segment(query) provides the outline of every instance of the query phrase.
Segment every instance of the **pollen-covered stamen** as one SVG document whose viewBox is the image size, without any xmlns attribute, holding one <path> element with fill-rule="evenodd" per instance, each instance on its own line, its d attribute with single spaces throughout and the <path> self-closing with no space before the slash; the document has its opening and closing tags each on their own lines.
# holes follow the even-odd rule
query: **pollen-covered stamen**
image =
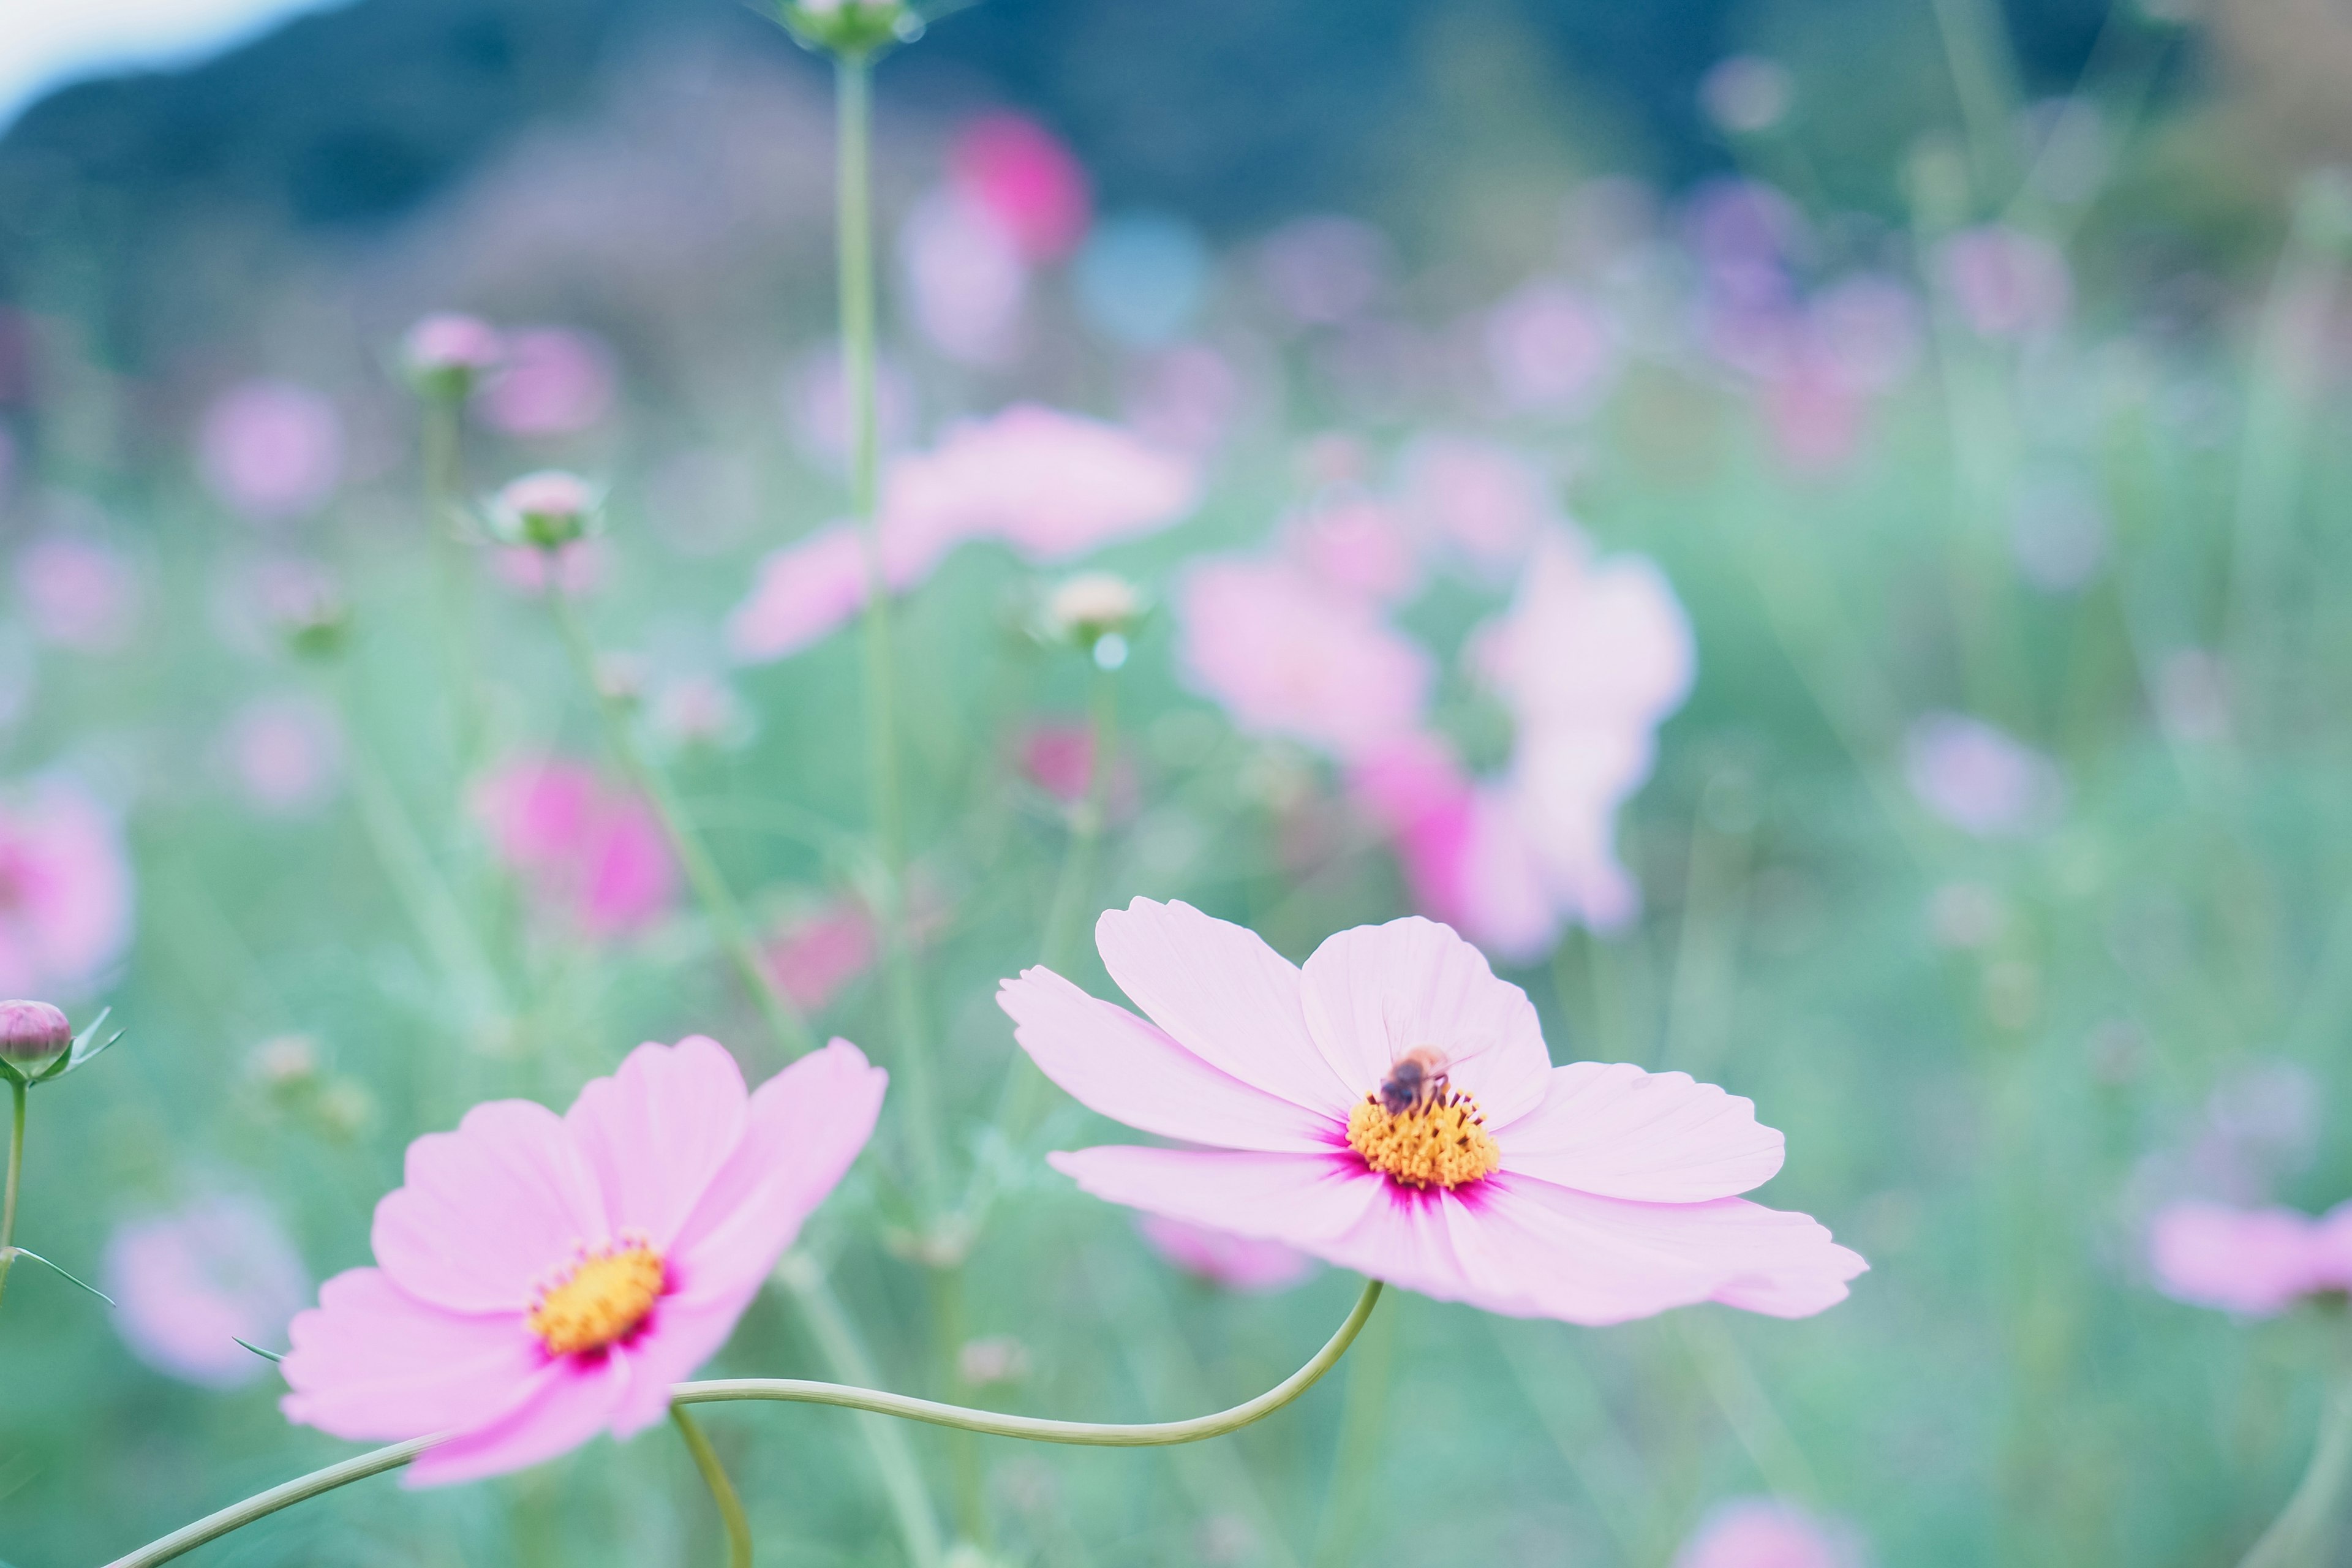
<svg viewBox="0 0 2352 1568">
<path fill-rule="evenodd" d="M 618 1243 L 583 1251 L 538 1292 L 526 1323 L 553 1354 L 565 1355 L 598 1350 L 627 1336 L 646 1319 L 663 1290 L 667 1276 L 664 1261 L 644 1240 L 625 1238 Z"/>
<path fill-rule="evenodd" d="M 1486 1130 L 1475 1099 L 1465 1094 L 1450 1092 L 1392 1115 L 1373 1093 L 1351 1109 L 1346 1140 L 1371 1169 L 1408 1186 L 1454 1188 L 1486 1178 L 1500 1167 L 1500 1150 Z"/>
</svg>

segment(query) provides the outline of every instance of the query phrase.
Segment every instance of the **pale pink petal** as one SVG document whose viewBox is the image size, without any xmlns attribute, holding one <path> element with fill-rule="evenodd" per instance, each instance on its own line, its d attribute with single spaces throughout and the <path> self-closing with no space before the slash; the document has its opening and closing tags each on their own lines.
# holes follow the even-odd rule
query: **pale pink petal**
<svg viewBox="0 0 2352 1568">
<path fill-rule="evenodd" d="M 1651 1074 L 1633 1065 L 1580 1062 L 1551 1069 L 1539 1106 L 1513 1121 L 1488 1117 L 1509 1171 L 1589 1194 L 1652 1202 L 1688 1203 L 1736 1195 L 1766 1182 L 1781 1168 L 1783 1135 L 1755 1121 L 1753 1102 L 1678 1072 Z"/>
<path fill-rule="evenodd" d="M 2352 1201 L 2339 1205 L 2319 1219 L 2311 1242 L 2309 1262 L 2314 1289 L 2352 1292 Z"/>
<path fill-rule="evenodd" d="M 1675 1558 L 1673 1568 L 1861 1568 L 1863 1557 L 1854 1531 L 1844 1524 L 1817 1520 L 1805 1510 L 1775 1499 L 1748 1497 L 1716 1507 Z"/>
<path fill-rule="evenodd" d="M 450 1313 L 403 1293 L 379 1268 L 356 1268 L 331 1279 L 321 1288 L 319 1306 L 296 1315 L 288 1330 L 289 1348 L 279 1367 L 291 1391 L 280 1402 L 286 1417 L 350 1440 L 391 1442 L 462 1427 L 490 1418 L 530 1393 L 548 1359 L 543 1348 L 514 1313 L 472 1315 Z"/>
<path fill-rule="evenodd" d="M 779 1072 L 751 1096 L 746 1131 L 733 1157 L 717 1173 L 667 1254 L 674 1290 L 688 1306 L 709 1304 L 763 1278 L 796 1236 L 803 1220 L 837 1184 L 873 1131 L 888 1078 L 848 1041 L 836 1038 Z"/>
<path fill-rule="evenodd" d="M 2178 1300 L 2249 1316 L 2270 1316 L 2282 1312 L 2315 1287 L 2315 1223 L 2307 1215 L 2287 1208 L 2241 1209 L 2213 1203 L 2189 1201 L 2171 1205 L 2156 1216 L 2149 1234 L 2151 1260 L 2159 1289 Z"/>
<path fill-rule="evenodd" d="M 1389 1182 L 1369 1172 L 1349 1150 L 1320 1156 L 1199 1151 L 1110 1145 L 1048 1154 L 1048 1163 L 1097 1197 L 1168 1217 L 1249 1237 L 1283 1241 L 1328 1258 L 1332 1242 L 1360 1226 L 1368 1211 L 1388 1202 Z"/>
<path fill-rule="evenodd" d="M 1375 1090 L 1407 1050 L 1433 1047 L 1444 1058 L 1454 1089 L 1474 1094 L 1491 1126 L 1507 1123 L 1536 1105 L 1544 1095 L 1550 1062 L 1535 1010 L 1521 989 L 1494 977 L 1485 955 L 1450 929 L 1417 916 L 1338 932 L 1324 942 L 1303 967 L 1303 1010 L 1308 1031 L 1335 1074 L 1360 1097 Z"/>
<path fill-rule="evenodd" d="M 825 637 L 857 616 L 866 602 L 868 577 L 863 543 L 853 525 L 837 522 L 769 553 L 759 563 L 751 593 L 725 621 L 725 637 L 735 659 L 747 663 L 767 662 L 787 657 Z"/>
<path fill-rule="evenodd" d="M 1309 1033 L 1302 1009 L 1300 972 L 1247 929 L 1212 918 L 1181 900 L 1163 904 L 1138 897 L 1126 910 L 1106 910 L 1097 925 L 1097 946 L 1108 971 L 1122 991 L 1187 1050 L 1235 1079 L 1302 1107 L 1343 1120 L 1365 1087 L 1339 1077 Z"/>
<path fill-rule="evenodd" d="M 1139 1219 L 1138 1229 L 1157 1252 L 1181 1269 L 1226 1289 L 1245 1293 L 1270 1293 L 1299 1284 L 1316 1270 L 1314 1259 L 1285 1243 L 1240 1236 L 1148 1214 Z"/>
<path fill-rule="evenodd" d="M 372 1241 L 378 1263 L 400 1288 L 427 1303 L 461 1312 L 526 1310 L 535 1285 L 583 1246 L 601 1245 L 614 1234 L 593 1171 L 562 1117 L 532 1101 L 501 1100 L 476 1106 L 454 1132 L 420 1137 L 408 1149 L 404 1185 L 385 1196 L 377 1206 Z"/>
<path fill-rule="evenodd" d="M 667 1252 L 686 1219 L 743 1138 L 749 1099 L 739 1067 L 723 1046 L 697 1035 L 668 1047 L 650 1042 L 633 1050 L 614 1076 L 590 1080 L 565 1118 L 584 1157 L 598 1176 L 608 1217 L 618 1234 L 641 1233 L 657 1252 Z"/>
<path fill-rule="evenodd" d="M 574 1448 L 606 1426 L 629 1392 L 634 1370 L 629 1355 L 615 1352 L 598 1359 L 573 1357 L 547 1363 L 528 1401 L 493 1423 L 428 1449 L 411 1465 L 402 1483 L 416 1489 L 478 1479 L 530 1467 Z"/>
<path fill-rule="evenodd" d="M 1042 965 L 1001 984 L 998 1003 L 1015 1022 L 1015 1037 L 1046 1076 L 1090 1109 L 1149 1133 L 1219 1148 L 1298 1152 L 1326 1152 L 1339 1131 L 1338 1122 L 1230 1077 L 1125 1009 L 1092 996 Z"/>
</svg>

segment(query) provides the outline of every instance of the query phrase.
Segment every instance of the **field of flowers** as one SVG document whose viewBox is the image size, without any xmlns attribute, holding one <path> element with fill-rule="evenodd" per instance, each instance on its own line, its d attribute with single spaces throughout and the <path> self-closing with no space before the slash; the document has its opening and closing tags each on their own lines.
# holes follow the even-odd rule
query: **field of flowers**
<svg viewBox="0 0 2352 1568">
<path fill-rule="evenodd" d="M 1811 146 L 1806 79 L 1761 54 L 1726 58 L 1701 102 L 1739 172 L 1669 190 L 1600 169 L 1464 207 L 1451 247 L 1331 213 L 1215 242 L 1179 216 L 1102 206 L 1079 158 L 1033 114 L 871 101 L 924 29 L 896 0 L 805 0 L 780 16 L 829 79 L 708 51 L 651 60 L 592 116 L 529 136 L 366 247 L 216 245 L 173 286 L 208 331 L 168 365 L 125 369 L 71 312 L 72 278 L 27 274 L 0 319 L 0 1066 L 16 1113 L 0 1227 L 0 1566 L 348 1564 L 1586 1564 L 1719 1568 L 2352 1563 L 2352 174 L 2265 165 L 2192 222 L 2178 136 L 2198 103 L 2149 90 L 2188 28 L 2119 12 L 2074 94 L 2034 103 L 1951 38 L 1959 124 L 1923 120 L 1881 151 Z M 1874 213 L 1826 195 L 1830 153 L 1893 193 Z"/>
</svg>

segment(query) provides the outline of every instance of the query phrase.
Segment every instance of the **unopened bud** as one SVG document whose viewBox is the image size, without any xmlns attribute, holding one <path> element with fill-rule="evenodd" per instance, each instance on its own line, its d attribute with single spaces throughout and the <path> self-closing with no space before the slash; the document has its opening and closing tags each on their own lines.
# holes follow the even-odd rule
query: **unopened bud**
<svg viewBox="0 0 2352 1568">
<path fill-rule="evenodd" d="M 287 563 L 273 572 L 264 587 L 265 610 L 268 619 L 289 650 L 305 658 L 326 658 L 341 650 L 351 621 L 351 607 L 336 578 L 324 568 L 299 563 Z"/>
<path fill-rule="evenodd" d="M 870 58 L 896 45 L 919 39 L 925 28 L 919 12 L 897 0 L 784 0 L 778 12 L 785 26 L 803 47 L 854 59 Z"/>
<path fill-rule="evenodd" d="M 1043 618 L 1047 635 L 1090 649 L 1113 637 L 1118 638 L 1123 657 L 1126 635 L 1141 615 L 1144 606 L 1141 595 L 1132 584 L 1113 574 L 1097 572 L 1078 574 L 1064 581 L 1049 595 Z M 1116 668 L 1116 661 L 1104 667 Z"/>
<path fill-rule="evenodd" d="M 273 1037 L 255 1047 L 248 1059 L 248 1068 L 254 1079 L 272 1091 L 286 1092 L 306 1087 L 315 1080 L 321 1068 L 317 1043 L 312 1037 L 299 1033 Z"/>
<path fill-rule="evenodd" d="M 488 510 L 491 531 L 499 543 L 553 552 L 595 532 L 598 524 L 601 498 L 593 487 L 576 475 L 558 470 L 546 470 L 518 478 L 499 492 Z"/>
<path fill-rule="evenodd" d="M 504 342 L 495 328 L 481 319 L 461 313 L 445 312 L 425 316 L 413 325 L 403 341 L 402 364 L 412 386 L 421 397 L 455 404 L 469 396 L 484 376 L 505 360 Z"/>
<path fill-rule="evenodd" d="M 1027 1375 L 1030 1366 L 1029 1352 L 1020 1341 L 1010 1336 L 993 1336 L 970 1341 L 960 1350 L 958 1364 L 962 1382 L 974 1388 L 1020 1381 Z"/>
<path fill-rule="evenodd" d="M 72 1047 L 73 1031 L 65 1013 L 48 1003 L 27 1000 L 0 1001 L 0 1061 L 19 1077 L 26 1079 L 42 1074 Z"/>
</svg>

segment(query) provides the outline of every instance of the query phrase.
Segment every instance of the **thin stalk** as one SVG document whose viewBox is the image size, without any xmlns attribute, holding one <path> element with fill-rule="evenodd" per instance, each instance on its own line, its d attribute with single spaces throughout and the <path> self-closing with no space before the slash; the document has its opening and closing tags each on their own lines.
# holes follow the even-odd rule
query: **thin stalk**
<svg viewBox="0 0 2352 1568">
<path fill-rule="evenodd" d="M 486 731 L 472 602 L 472 560 L 453 527 L 461 487 L 461 401 L 435 395 L 425 400 L 420 435 L 425 521 L 435 566 L 444 653 L 451 692 L 455 746 L 461 776 L 471 776 L 481 758 Z"/>
<path fill-rule="evenodd" d="M 733 1379 L 679 1384 L 671 1392 L 674 1405 L 766 1400 L 820 1405 L 887 1415 L 986 1435 L 1066 1445 L 1121 1447 L 1161 1447 L 1222 1436 L 1264 1419 L 1298 1398 L 1335 1365 L 1365 1326 L 1383 1289 L 1379 1280 L 1367 1283 L 1346 1321 L 1307 1363 L 1272 1389 L 1230 1409 L 1182 1421 L 1144 1424 L 1097 1424 L 1013 1415 L 942 1404 L 868 1388 L 790 1379 Z M 404 1466 L 443 1438 L 437 1436 L 394 1445 L 310 1474 L 226 1509 L 112 1562 L 107 1568 L 151 1568 L 268 1514 L 342 1485 Z"/>
<path fill-rule="evenodd" d="M 749 1522 L 739 1497 L 710 1443 L 682 1406 L 673 1404 L 670 1414 L 700 1475 L 710 1492 L 723 1523 L 729 1541 L 728 1568 L 752 1568 L 753 1546 Z"/>
<path fill-rule="evenodd" d="M 13 1239 L 20 1184 L 26 1115 L 27 1084 L 13 1077 L 10 1080 L 13 1101 L 10 1139 L 6 1163 L 5 1195 L 0 1195 L 0 1290 L 5 1290 L 5 1282 L 15 1258 Z"/>
<path fill-rule="evenodd" d="M 551 563 L 547 597 L 563 645 L 600 717 L 607 744 L 633 785 L 647 801 L 729 957 L 779 1045 L 793 1057 L 803 1055 L 816 1044 L 804 1018 L 779 987 L 751 937 L 749 925 L 724 878 L 662 772 L 644 753 L 620 709 L 599 688 L 593 650 L 566 595 L 558 588 Z"/>
<path fill-rule="evenodd" d="M 2286 1507 L 2241 1561 L 2239 1568 L 2321 1568 L 2338 1561 L 2337 1549 L 2347 1533 L 2345 1507 L 2352 1489 L 2352 1347 L 2339 1347 L 2327 1383 L 2319 1435 L 2310 1464 Z"/>
</svg>

